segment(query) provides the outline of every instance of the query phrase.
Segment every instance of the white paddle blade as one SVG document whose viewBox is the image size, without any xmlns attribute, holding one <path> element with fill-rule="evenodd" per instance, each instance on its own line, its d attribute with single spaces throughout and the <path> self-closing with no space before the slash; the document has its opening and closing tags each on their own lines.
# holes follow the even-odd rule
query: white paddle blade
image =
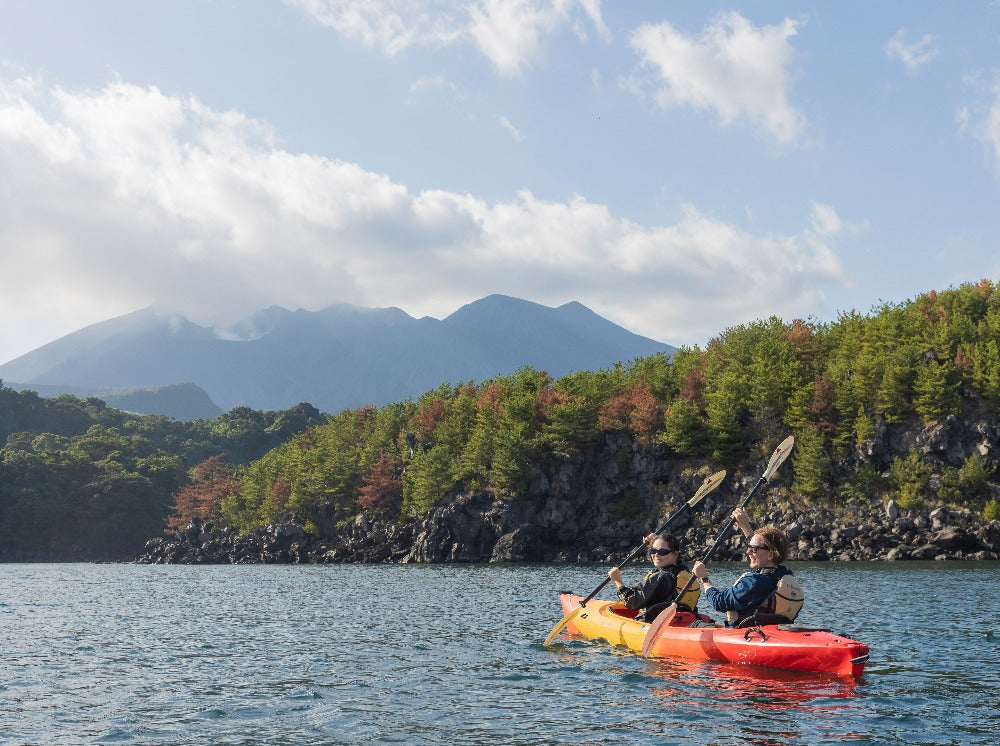
<svg viewBox="0 0 1000 746">
<path fill-rule="evenodd" d="M 687 504 L 689 508 L 693 508 L 705 497 L 719 486 L 725 478 L 727 473 L 726 470 L 720 470 L 705 479 L 703 483 L 696 492 L 694 496 L 689 500 Z"/>
<path fill-rule="evenodd" d="M 788 436 L 785 440 L 780 443 L 772 455 L 763 475 L 764 481 L 768 480 L 783 462 L 787 459 L 791 452 L 794 445 L 794 436 Z"/>
</svg>

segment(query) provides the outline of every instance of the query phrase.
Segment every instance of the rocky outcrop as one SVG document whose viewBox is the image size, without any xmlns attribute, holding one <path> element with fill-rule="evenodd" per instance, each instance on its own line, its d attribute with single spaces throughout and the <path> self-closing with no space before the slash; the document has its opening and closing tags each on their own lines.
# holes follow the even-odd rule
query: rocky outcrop
<svg viewBox="0 0 1000 746">
<path fill-rule="evenodd" d="M 618 563 L 638 545 L 649 526 L 610 539 L 607 532 L 600 532 L 601 542 L 584 536 L 565 546 L 552 542 L 554 533 L 537 524 L 515 524 L 524 509 L 510 502 L 494 504 L 480 514 L 475 512 L 476 497 L 435 511 L 418 523 L 402 525 L 375 522 L 360 516 L 335 537 L 320 538 L 308 535 L 301 522 L 293 517 L 243 536 L 211 522 L 196 521 L 171 537 L 151 539 L 138 563 L 193 564 L 307 563 L 590 562 Z M 759 518 L 784 527 L 790 539 L 790 561 L 819 561 L 1000 559 L 1000 520 L 985 524 L 970 511 L 938 508 L 928 514 L 892 516 L 889 510 L 880 516 L 836 515 L 830 511 L 805 511 L 786 508 L 769 509 Z M 715 541 L 725 519 L 721 517 L 717 525 L 698 520 L 677 531 L 689 559 L 701 558 Z M 742 560 L 746 545 L 735 533 L 716 551 L 715 560 Z M 486 496 L 480 495 L 477 502 L 486 503 Z"/>
<path fill-rule="evenodd" d="M 426 515 L 411 521 L 383 521 L 364 514 L 346 520 L 339 513 L 317 537 L 307 533 L 299 520 L 287 515 L 274 525 L 243 535 L 217 524 L 196 522 L 173 536 L 150 540 L 138 562 L 164 563 L 368 562 L 372 563 L 513 562 L 618 562 L 696 490 L 710 470 L 701 464 L 679 458 L 661 444 L 640 444 L 624 432 L 605 433 L 588 453 L 535 469 L 525 496 L 509 500 L 487 492 L 460 493 L 440 502 Z M 1000 555 L 1000 521 L 986 523 L 971 509 L 935 506 L 924 510 L 902 510 L 895 502 L 840 505 L 836 510 L 795 500 L 784 481 L 791 470 L 785 465 L 750 506 L 755 522 L 782 525 L 791 540 L 790 559 L 823 561 L 939 559 L 997 559 Z M 853 460 L 834 467 L 845 471 L 867 462 L 884 472 L 895 458 L 915 449 L 935 468 L 958 467 L 973 453 L 980 453 L 994 469 L 1000 456 L 1000 422 L 984 415 L 961 423 L 954 418 L 924 427 L 887 426 L 878 422 L 873 437 L 855 450 Z M 762 454 L 757 462 L 733 470 L 722 486 L 670 528 L 683 539 L 688 558 L 700 558 L 714 542 L 732 509 L 755 484 L 770 454 Z M 715 559 L 743 559 L 741 538 L 733 536 L 716 552 Z"/>
</svg>

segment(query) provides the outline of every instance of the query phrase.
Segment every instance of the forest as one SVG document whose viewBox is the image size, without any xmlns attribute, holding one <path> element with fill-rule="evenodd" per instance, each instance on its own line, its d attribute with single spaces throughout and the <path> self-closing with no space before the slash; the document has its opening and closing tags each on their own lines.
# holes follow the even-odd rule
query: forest
<svg viewBox="0 0 1000 746">
<path fill-rule="evenodd" d="M 69 394 L 45 399 L 30 391 L 16 392 L 0 383 L 0 503 L 0 560 L 128 560 L 136 555 L 149 537 L 162 534 L 176 494 L 191 482 L 193 467 L 206 460 L 223 460 L 233 466 L 249 463 L 308 427 L 323 424 L 325 417 L 306 403 L 282 412 L 260 412 L 240 407 L 209 421 L 179 422 L 163 416 L 129 414 L 109 407 L 96 398 L 79 399 Z"/>
<path fill-rule="evenodd" d="M 178 422 L 166 418 L 130 415 L 107 408 L 99 400 L 46 399 L 0 387 L 0 526 L 0 558 L 45 555 L 122 558 L 136 555 L 145 540 L 203 517 L 245 533 L 294 513 L 317 535 L 362 512 L 385 521 L 414 521 L 439 502 L 470 491 L 486 491 L 501 499 L 529 499 L 530 486 L 547 464 L 582 459 L 602 432 L 623 430 L 641 447 L 664 443 L 671 458 L 700 459 L 718 469 L 752 462 L 789 433 L 797 438 L 789 475 L 791 490 L 802 499 L 829 507 L 879 503 L 891 497 L 904 509 L 936 504 L 970 507 L 987 520 L 1000 518 L 996 450 L 976 451 L 956 465 L 913 450 L 886 463 L 864 457 L 864 445 L 888 427 L 902 423 L 949 423 L 978 416 L 996 424 L 1000 401 L 1000 285 L 984 280 L 874 308 L 870 313 L 844 312 L 831 322 L 771 318 L 730 327 L 701 347 L 682 347 L 671 357 L 656 355 L 597 371 L 580 371 L 556 379 L 529 367 L 490 380 L 444 383 L 414 400 L 323 415 L 307 404 L 277 414 L 238 408 L 212 421 Z"/>
</svg>

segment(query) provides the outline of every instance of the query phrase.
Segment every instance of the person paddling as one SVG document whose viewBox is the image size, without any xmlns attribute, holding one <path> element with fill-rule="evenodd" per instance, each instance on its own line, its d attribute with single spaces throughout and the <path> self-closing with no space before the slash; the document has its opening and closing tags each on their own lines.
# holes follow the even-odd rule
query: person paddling
<svg viewBox="0 0 1000 746">
<path fill-rule="evenodd" d="M 619 597 L 627 609 L 639 610 L 636 620 L 650 622 L 676 598 L 677 591 L 685 586 L 691 576 L 690 570 L 680 561 L 680 545 L 676 538 L 668 534 L 651 534 L 645 538 L 645 542 L 651 545 L 648 551 L 653 567 L 641 582 L 632 588 L 623 584 L 620 567 L 612 567 L 607 575 L 614 584 Z M 684 595 L 683 599 L 678 600 L 678 608 L 694 612 L 700 595 L 700 590 L 692 587 Z"/>
<path fill-rule="evenodd" d="M 792 623 L 804 604 L 804 594 L 799 583 L 782 563 L 788 555 L 788 539 L 778 527 L 769 525 L 753 531 L 745 511 L 738 507 L 731 515 L 749 541 L 746 552 L 749 560 L 749 570 L 739 577 L 730 589 L 720 590 L 714 587 L 708 575 L 707 567 L 700 561 L 694 564 L 692 571 L 699 580 L 707 598 L 715 610 L 726 613 L 726 627 L 735 627 L 766 624 Z"/>
</svg>

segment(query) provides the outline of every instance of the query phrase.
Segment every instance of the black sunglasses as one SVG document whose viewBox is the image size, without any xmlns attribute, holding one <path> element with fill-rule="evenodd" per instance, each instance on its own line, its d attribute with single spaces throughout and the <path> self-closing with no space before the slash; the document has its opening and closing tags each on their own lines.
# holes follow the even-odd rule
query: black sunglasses
<svg viewBox="0 0 1000 746">
<path fill-rule="evenodd" d="M 662 549 L 650 548 L 648 551 L 650 555 L 656 555 L 665 556 L 679 550 L 667 549 Z"/>
</svg>

